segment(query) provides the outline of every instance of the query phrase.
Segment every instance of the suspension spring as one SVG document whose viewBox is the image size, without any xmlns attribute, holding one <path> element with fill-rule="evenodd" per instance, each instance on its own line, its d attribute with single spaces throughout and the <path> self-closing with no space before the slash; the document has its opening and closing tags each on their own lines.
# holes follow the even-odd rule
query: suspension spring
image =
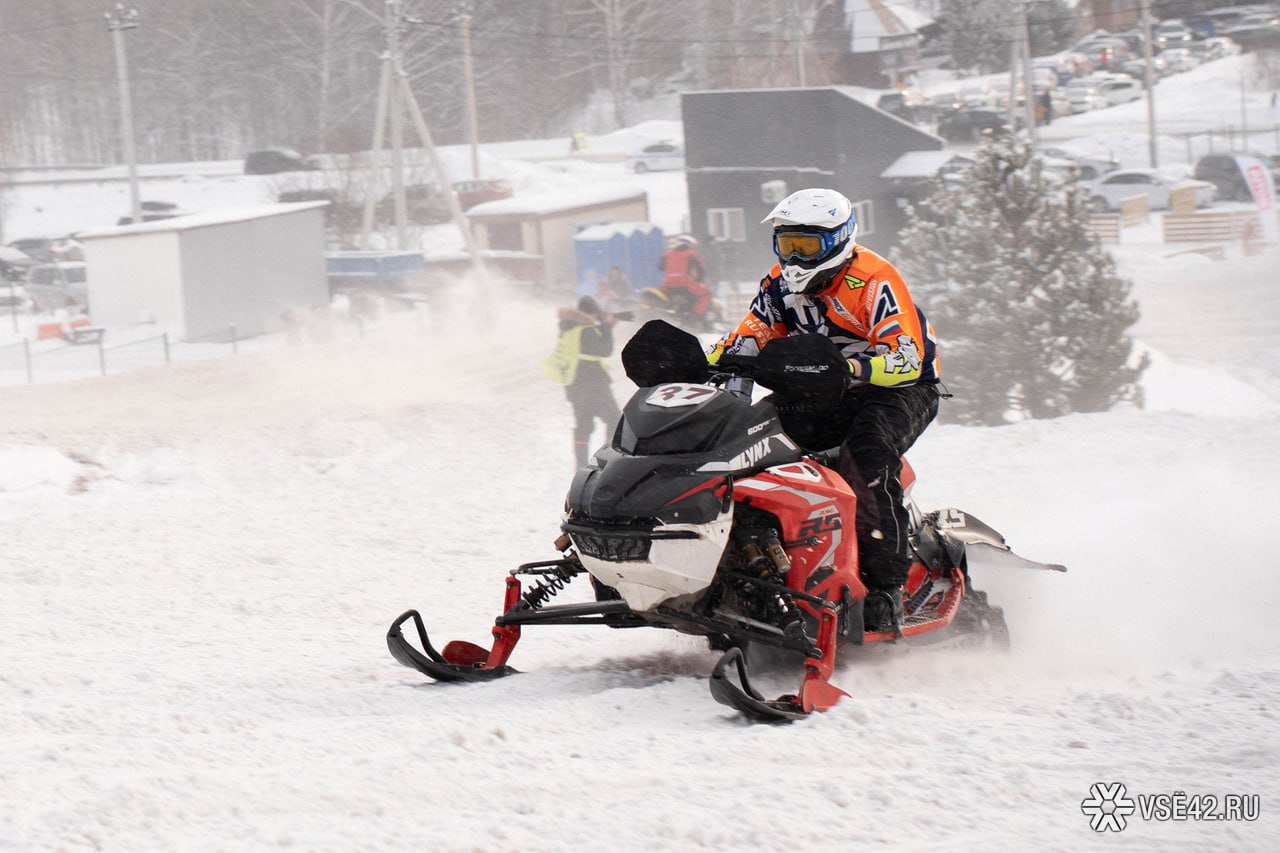
<svg viewBox="0 0 1280 853">
<path fill-rule="evenodd" d="M 533 581 L 529 587 L 522 592 L 522 600 L 532 609 L 538 609 L 567 586 L 570 581 L 579 571 L 561 566 L 557 566 L 540 572 L 538 579 Z"/>
<path fill-rule="evenodd" d="M 803 638 L 805 628 L 803 614 L 790 595 L 774 595 L 774 606 L 777 610 L 778 622 L 785 636 L 793 638 Z"/>
</svg>

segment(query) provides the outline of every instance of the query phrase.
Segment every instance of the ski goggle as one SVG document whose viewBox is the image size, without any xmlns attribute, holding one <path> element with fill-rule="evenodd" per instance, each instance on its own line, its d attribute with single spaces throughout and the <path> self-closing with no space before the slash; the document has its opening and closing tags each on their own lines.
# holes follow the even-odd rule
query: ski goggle
<svg viewBox="0 0 1280 853">
<path fill-rule="evenodd" d="M 849 238 L 850 224 L 846 224 L 831 232 L 819 231 L 779 230 L 773 234 L 773 248 L 776 256 L 782 261 L 799 261 L 803 262 L 814 261 L 827 256 L 839 245 Z"/>
</svg>

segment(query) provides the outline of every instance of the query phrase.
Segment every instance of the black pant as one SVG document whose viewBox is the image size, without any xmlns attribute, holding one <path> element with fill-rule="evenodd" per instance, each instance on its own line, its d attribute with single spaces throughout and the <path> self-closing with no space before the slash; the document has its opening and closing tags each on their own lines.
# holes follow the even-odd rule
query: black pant
<svg viewBox="0 0 1280 853">
<path fill-rule="evenodd" d="M 579 467 L 586 464 L 589 453 L 588 444 L 597 419 L 603 422 L 607 430 L 614 428 L 622 415 L 613 396 L 608 373 L 596 362 L 584 361 L 579 365 L 577 375 L 573 384 L 566 387 L 566 395 L 573 408 L 575 422 L 574 429 L 574 446 L 576 462 Z"/>
<path fill-rule="evenodd" d="M 803 447 L 816 450 L 841 445 L 837 470 L 849 483 L 857 498 L 856 527 L 861 578 L 870 588 L 883 588 L 900 585 L 907 580 L 911 559 L 908 545 L 909 515 L 905 510 L 900 479 L 902 456 L 935 417 L 938 409 L 938 394 L 933 383 L 896 388 L 868 386 L 845 395 L 837 406 L 818 410 L 779 405 L 784 428 Z"/>
</svg>

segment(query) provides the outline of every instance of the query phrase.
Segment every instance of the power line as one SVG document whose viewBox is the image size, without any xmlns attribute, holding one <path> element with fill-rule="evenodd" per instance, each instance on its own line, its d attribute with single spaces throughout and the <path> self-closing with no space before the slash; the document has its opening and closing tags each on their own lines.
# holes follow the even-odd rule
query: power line
<svg viewBox="0 0 1280 853">
<path fill-rule="evenodd" d="M 54 23 L 17 30 L 0 30 L 0 37 L 13 36 L 21 36 L 44 32 L 67 29 L 89 25 L 100 26 L 101 18 L 75 19 L 58 23 Z"/>
</svg>

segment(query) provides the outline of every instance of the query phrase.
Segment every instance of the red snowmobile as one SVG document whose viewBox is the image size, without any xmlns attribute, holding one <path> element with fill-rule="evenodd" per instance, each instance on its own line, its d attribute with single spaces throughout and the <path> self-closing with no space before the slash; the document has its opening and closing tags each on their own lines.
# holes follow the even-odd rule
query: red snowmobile
<svg viewBox="0 0 1280 853">
<path fill-rule="evenodd" d="M 437 651 L 417 610 L 406 611 L 391 625 L 386 639 L 394 659 L 439 681 L 482 681 L 516 673 L 507 663 L 526 625 L 596 624 L 616 628 L 658 627 L 707 637 L 712 648 L 724 652 L 711 671 L 712 696 L 755 720 L 786 721 L 829 708 L 847 693 L 830 683 L 839 647 L 889 641 L 909 643 L 951 638 L 1004 644 L 1008 636 L 1002 611 L 971 585 L 967 556 L 981 548 L 1019 566 L 1066 571 L 1062 566 L 1032 562 L 1013 555 L 998 532 L 955 508 L 921 514 L 909 502 L 914 473 L 904 461 L 902 478 L 912 519 L 910 540 L 915 559 L 904 592 L 904 619 L 895 633 L 867 632 L 863 625 L 864 586 L 860 580 L 854 527 L 855 495 L 833 468 L 836 450 L 813 452 L 800 447 L 780 427 L 777 401 L 820 400 L 844 393 L 850 380 L 842 355 L 827 338 L 811 334 L 772 341 L 756 358 L 728 358 L 709 366 L 697 338 L 659 319 L 644 325 L 621 352 L 626 373 L 638 386 L 609 442 L 575 477 L 567 496 L 558 559 L 524 564 L 510 572 L 490 648 L 455 640 Z M 797 693 L 766 700 L 750 683 L 746 649 L 774 648 L 803 665 Z M 582 574 L 594 588 L 594 602 L 552 604 L 551 598 Z M 412 620 L 420 649 L 407 640 L 401 628 Z M 755 383 L 775 392 L 753 403 Z"/>
</svg>

